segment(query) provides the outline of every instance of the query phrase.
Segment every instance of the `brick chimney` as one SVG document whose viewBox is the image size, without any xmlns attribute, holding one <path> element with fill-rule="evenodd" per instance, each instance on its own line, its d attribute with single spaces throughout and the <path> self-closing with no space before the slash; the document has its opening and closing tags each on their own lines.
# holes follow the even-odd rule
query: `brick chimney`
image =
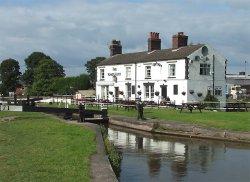
<svg viewBox="0 0 250 182">
<path fill-rule="evenodd" d="M 172 48 L 176 49 L 180 47 L 187 46 L 188 44 L 188 36 L 184 35 L 184 32 L 178 32 L 178 34 L 174 35 L 173 34 L 172 41 Z"/>
<path fill-rule="evenodd" d="M 109 45 L 110 52 L 110 56 L 113 56 L 117 54 L 122 54 L 122 46 L 120 41 L 113 39 L 111 42 L 110 47 Z"/>
<path fill-rule="evenodd" d="M 148 40 L 148 51 L 150 52 L 154 50 L 161 50 L 161 39 L 159 37 L 159 33 L 155 32 L 150 32 Z"/>
</svg>

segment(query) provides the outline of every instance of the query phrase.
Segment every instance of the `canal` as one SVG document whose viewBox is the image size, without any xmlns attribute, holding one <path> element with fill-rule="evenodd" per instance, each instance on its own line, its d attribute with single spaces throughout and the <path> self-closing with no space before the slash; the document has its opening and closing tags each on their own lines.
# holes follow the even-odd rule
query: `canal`
<svg viewBox="0 0 250 182">
<path fill-rule="evenodd" d="M 131 182 L 164 181 L 211 182 L 219 182 L 223 181 L 232 182 L 250 182 L 250 146 L 241 144 L 227 143 L 219 141 L 191 139 L 149 134 L 149 133 L 126 129 L 113 126 L 110 126 L 108 130 L 109 138 L 122 153 L 123 157 L 121 165 L 121 171 L 119 181 L 124 182 Z"/>
</svg>

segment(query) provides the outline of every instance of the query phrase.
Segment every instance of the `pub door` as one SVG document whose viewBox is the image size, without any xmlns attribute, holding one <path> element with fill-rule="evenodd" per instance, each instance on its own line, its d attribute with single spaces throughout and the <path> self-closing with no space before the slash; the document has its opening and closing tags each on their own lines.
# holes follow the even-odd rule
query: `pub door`
<svg viewBox="0 0 250 182">
<path fill-rule="evenodd" d="M 166 99 L 167 97 L 167 85 L 161 85 L 161 95 L 162 99 Z"/>
</svg>

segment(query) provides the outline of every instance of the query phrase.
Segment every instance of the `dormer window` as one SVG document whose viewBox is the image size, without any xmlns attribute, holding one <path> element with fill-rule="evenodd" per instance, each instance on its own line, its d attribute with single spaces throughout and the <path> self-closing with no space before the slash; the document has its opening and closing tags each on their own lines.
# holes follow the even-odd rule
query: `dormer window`
<svg viewBox="0 0 250 182">
<path fill-rule="evenodd" d="M 150 79 L 151 77 L 151 66 L 146 66 L 145 69 L 145 75 L 146 79 Z"/>
</svg>

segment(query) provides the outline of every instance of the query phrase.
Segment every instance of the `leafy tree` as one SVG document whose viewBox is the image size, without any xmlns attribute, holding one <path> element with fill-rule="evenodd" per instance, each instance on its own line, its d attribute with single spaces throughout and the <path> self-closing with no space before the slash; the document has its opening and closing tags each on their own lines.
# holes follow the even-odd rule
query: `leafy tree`
<svg viewBox="0 0 250 182">
<path fill-rule="evenodd" d="M 65 76 L 64 71 L 62 66 L 55 61 L 51 59 L 45 59 L 42 59 L 39 64 L 34 70 L 34 82 L 32 86 L 32 90 L 31 93 L 38 95 L 52 95 L 54 92 L 52 84 L 58 78 L 63 77 Z"/>
<path fill-rule="evenodd" d="M 83 74 L 81 75 L 76 77 L 72 77 L 60 78 L 56 79 L 53 84 L 53 89 L 55 93 L 64 95 L 65 94 L 72 94 L 79 90 L 85 90 L 90 88 L 90 84 L 88 75 Z"/>
<path fill-rule="evenodd" d="M 34 73 L 35 69 L 39 66 L 41 60 L 47 59 L 51 59 L 50 57 L 45 54 L 41 52 L 34 52 L 28 56 L 25 60 L 26 65 L 27 69 L 24 73 L 22 77 L 23 82 L 28 86 L 32 85 L 34 81 Z"/>
<path fill-rule="evenodd" d="M 85 64 L 86 69 L 89 75 L 90 82 L 91 86 L 92 87 L 94 88 L 95 87 L 96 77 L 96 70 L 97 64 L 98 64 L 102 61 L 106 59 L 105 57 L 97 57 L 93 59 L 92 59 Z"/>
<path fill-rule="evenodd" d="M 20 74 L 21 76 L 20 67 L 18 61 L 15 60 L 10 58 L 3 61 L 2 62 L 0 65 L 0 78 L 2 83 L 1 84 L 1 93 L 5 95 L 9 94 L 7 93 L 10 92 L 14 92 L 16 88 L 19 84 Z"/>
</svg>

